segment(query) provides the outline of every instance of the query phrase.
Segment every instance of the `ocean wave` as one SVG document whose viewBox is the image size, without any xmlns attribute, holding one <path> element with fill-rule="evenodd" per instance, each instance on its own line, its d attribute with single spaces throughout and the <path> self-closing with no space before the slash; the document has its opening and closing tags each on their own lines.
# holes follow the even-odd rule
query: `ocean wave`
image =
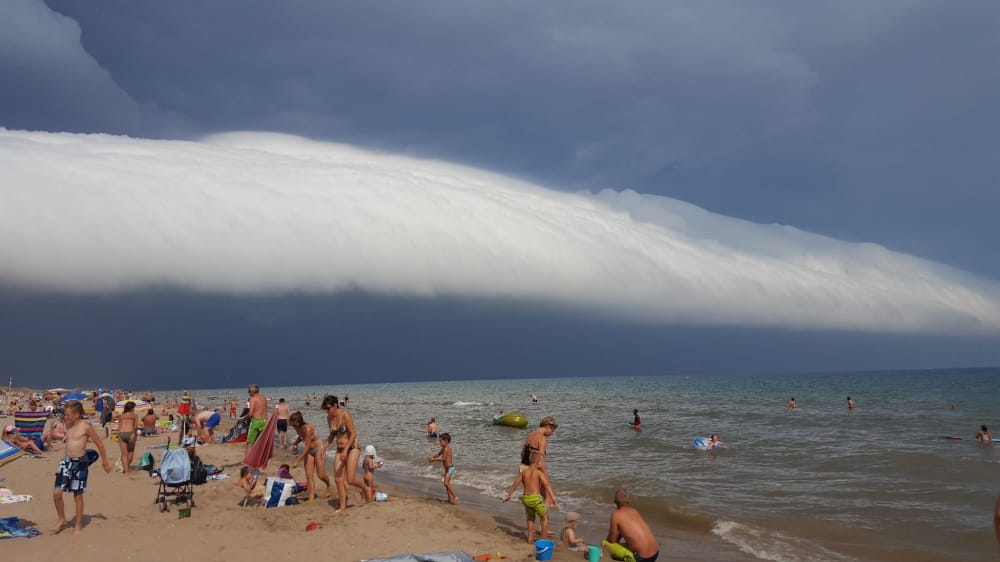
<svg viewBox="0 0 1000 562">
<path fill-rule="evenodd" d="M 460 407 L 469 406 L 482 406 L 483 404 L 484 403 L 476 402 L 457 401 L 452 404 L 452 406 Z"/>
<path fill-rule="evenodd" d="M 806 540 L 788 536 L 780 532 L 770 532 L 732 521 L 720 520 L 713 526 L 712 533 L 736 547 L 742 552 L 758 559 L 776 562 L 820 561 L 848 561 L 854 559 L 836 553 Z"/>
</svg>

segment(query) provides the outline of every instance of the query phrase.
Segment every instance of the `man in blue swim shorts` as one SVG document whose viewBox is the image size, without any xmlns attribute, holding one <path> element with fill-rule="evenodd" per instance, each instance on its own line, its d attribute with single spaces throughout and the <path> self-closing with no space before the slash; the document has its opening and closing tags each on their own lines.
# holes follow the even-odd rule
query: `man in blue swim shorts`
<svg viewBox="0 0 1000 562">
<path fill-rule="evenodd" d="M 208 410 L 207 409 L 199 412 L 195 415 L 193 421 L 198 432 L 199 439 L 204 444 L 210 444 L 215 442 L 214 428 L 220 424 L 221 420 L 221 414 L 217 411 Z"/>
</svg>

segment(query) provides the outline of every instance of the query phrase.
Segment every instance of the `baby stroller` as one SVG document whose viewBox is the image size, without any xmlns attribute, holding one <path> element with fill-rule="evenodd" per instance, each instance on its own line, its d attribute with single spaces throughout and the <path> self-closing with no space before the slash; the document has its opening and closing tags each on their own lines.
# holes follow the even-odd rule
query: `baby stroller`
<svg viewBox="0 0 1000 562">
<path fill-rule="evenodd" d="M 160 480 L 157 495 L 153 503 L 159 504 L 159 509 L 162 513 L 168 510 L 167 497 L 173 498 L 175 504 L 185 503 L 185 508 L 189 509 L 195 506 L 193 497 L 194 493 L 194 485 L 192 479 L 192 454 L 185 448 L 170 449 L 168 440 L 168 448 L 164 453 L 159 471 Z"/>
</svg>

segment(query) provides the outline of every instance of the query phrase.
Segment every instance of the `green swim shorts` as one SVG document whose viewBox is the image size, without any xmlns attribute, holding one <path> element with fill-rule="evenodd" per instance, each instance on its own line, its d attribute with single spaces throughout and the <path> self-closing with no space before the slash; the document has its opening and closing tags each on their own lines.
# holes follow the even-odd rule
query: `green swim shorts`
<svg viewBox="0 0 1000 562">
<path fill-rule="evenodd" d="M 534 517 L 536 514 L 543 517 L 546 513 L 546 508 L 544 502 L 544 500 L 540 494 L 526 494 L 521 496 L 521 501 L 524 506 L 525 512 L 527 517 Z"/>
<path fill-rule="evenodd" d="M 252 419 L 249 424 L 247 436 L 247 444 L 253 444 L 263 431 L 266 425 L 267 421 L 266 419 Z"/>
</svg>

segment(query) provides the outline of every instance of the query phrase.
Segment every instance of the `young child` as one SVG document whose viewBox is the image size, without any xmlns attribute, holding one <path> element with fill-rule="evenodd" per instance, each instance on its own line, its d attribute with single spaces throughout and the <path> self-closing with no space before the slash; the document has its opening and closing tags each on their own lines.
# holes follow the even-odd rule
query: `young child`
<svg viewBox="0 0 1000 562">
<path fill-rule="evenodd" d="M 441 433 L 439 437 L 441 448 L 438 454 L 429 458 L 429 462 L 442 462 L 444 470 L 443 480 L 443 484 L 447 493 L 449 503 L 453 504 L 457 504 L 459 500 L 451 485 L 451 481 L 456 469 L 453 462 L 453 458 L 451 446 L 451 437 L 449 433 Z"/>
<path fill-rule="evenodd" d="M 374 471 L 382 467 L 384 462 L 376 459 L 376 450 L 374 446 L 368 445 L 365 450 L 365 458 L 363 464 L 364 475 L 363 480 L 366 491 L 366 497 L 369 502 L 375 499 L 376 490 L 374 480 Z"/>
<path fill-rule="evenodd" d="M 565 524 L 561 533 L 561 540 L 568 549 L 574 551 L 582 551 L 586 546 L 586 541 L 576 536 L 575 529 L 579 520 L 580 516 L 577 512 L 568 512 L 565 517 Z"/>
<path fill-rule="evenodd" d="M 58 520 L 50 532 L 57 533 L 62 530 L 66 523 L 64 502 L 62 496 L 64 491 L 73 493 L 76 508 L 74 534 L 81 534 L 84 505 L 84 494 L 86 490 L 89 462 L 86 447 L 89 440 L 97 446 L 105 473 L 111 473 L 111 468 L 103 443 L 91 425 L 82 421 L 83 407 L 79 401 L 72 401 L 66 406 L 65 413 L 66 436 L 65 456 L 61 459 L 55 480 L 53 498 Z"/>
<path fill-rule="evenodd" d="M 541 466 L 543 456 L 537 451 L 530 451 L 530 465 L 518 474 L 503 501 L 504 503 L 508 502 L 513 493 L 519 486 L 523 486 L 521 501 L 525 509 L 527 542 L 533 543 L 535 539 L 535 521 L 536 515 L 541 518 L 540 531 L 540 536 L 548 538 L 549 534 L 548 512 L 546 508 L 546 500 L 548 500 L 552 507 L 558 507 L 554 492 L 544 470 Z"/>
</svg>

